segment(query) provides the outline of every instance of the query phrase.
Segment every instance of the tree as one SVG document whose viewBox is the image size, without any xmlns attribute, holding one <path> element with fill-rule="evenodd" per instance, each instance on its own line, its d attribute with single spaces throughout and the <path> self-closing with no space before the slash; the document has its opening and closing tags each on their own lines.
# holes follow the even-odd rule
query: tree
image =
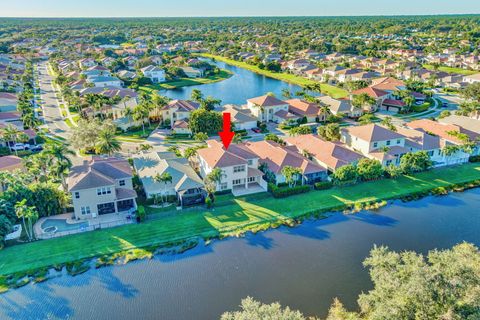
<svg viewBox="0 0 480 320">
<path fill-rule="evenodd" d="M 95 146 L 95 150 L 97 154 L 106 154 L 110 156 L 114 153 L 120 151 L 121 149 L 121 143 L 116 137 L 114 133 L 114 132 L 107 130 L 101 130 L 96 140 Z"/>
<path fill-rule="evenodd" d="M 297 127 L 291 128 L 289 132 L 290 136 L 293 136 L 311 134 L 312 132 L 312 128 L 308 126 L 301 126 Z"/>
<path fill-rule="evenodd" d="M 142 125 L 143 136 L 144 134 L 145 136 L 145 121 L 148 117 L 150 111 L 148 107 L 148 104 L 140 104 L 134 107 L 132 116 L 133 120 L 137 122 L 140 121 Z"/>
<path fill-rule="evenodd" d="M 199 109 L 191 112 L 189 123 L 190 128 L 194 134 L 201 132 L 208 134 L 216 134 L 222 130 L 223 118 L 221 113 L 213 111 L 209 111 L 205 109 Z"/>
<path fill-rule="evenodd" d="M 397 131 L 397 129 L 394 124 L 393 125 L 392 119 L 389 115 L 382 120 L 381 124 L 388 128 L 389 130 L 393 131 Z"/>
<path fill-rule="evenodd" d="M 212 111 L 214 110 L 216 106 L 220 105 L 222 101 L 220 99 L 216 99 L 210 96 L 206 97 L 208 98 L 202 99 L 202 101 L 200 103 L 201 107 L 206 110 L 208 111 Z"/>
<path fill-rule="evenodd" d="M 289 309 L 288 307 L 284 308 L 278 303 L 273 303 L 269 305 L 263 304 L 254 300 L 250 297 L 246 297 L 248 298 L 242 300 L 241 306 L 241 311 L 229 312 L 224 313 L 221 317 L 221 320 L 260 320 L 264 319 L 287 320 L 308 320 L 298 311 L 294 311 Z"/>
<path fill-rule="evenodd" d="M 208 135 L 206 133 L 202 132 L 199 132 L 194 135 L 194 139 L 199 142 L 204 142 L 208 139 Z"/>
<path fill-rule="evenodd" d="M 411 174 L 417 172 L 428 170 L 433 164 L 427 152 L 423 151 L 417 152 L 411 152 L 406 154 L 401 157 L 400 162 L 400 168 L 404 174 Z"/>
<path fill-rule="evenodd" d="M 14 144 L 16 144 L 20 136 L 21 131 L 18 128 L 11 124 L 8 124 L 2 131 L 2 135 L 3 139 L 7 142 L 9 142 L 13 141 Z M 15 149 L 15 154 L 18 155 L 18 151 L 16 150 Z"/>
<path fill-rule="evenodd" d="M 402 173 L 402 169 L 399 167 L 393 164 L 391 164 L 387 166 L 386 165 L 385 172 L 389 178 L 395 179 L 399 177 Z"/>
<path fill-rule="evenodd" d="M 292 97 L 291 91 L 287 88 L 283 88 L 285 89 L 282 89 L 282 94 L 283 98 L 287 99 L 291 99 Z"/>
<path fill-rule="evenodd" d="M 50 167 L 55 169 L 54 171 L 56 176 L 60 179 L 62 184 L 63 190 L 67 190 L 66 179 L 66 175 L 68 171 L 71 167 L 72 163 L 69 156 L 74 156 L 75 154 L 74 150 L 69 149 L 68 145 L 61 143 L 47 143 L 42 153 L 46 155 L 50 158 Z"/>
<path fill-rule="evenodd" d="M 333 177 L 334 181 L 337 183 L 347 183 L 351 182 L 354 183 L 356 182 L 358 177 L 357 169 L 354 165 L 348 164 L 350 165 L 345 165 L 339 168 L 334 172 Z"/>
<path fill-rule="evenodd" d="M 365 125 L 373 123 L 373 121 L 375 118 L 376 117 L 372 114 L 368 113 L 363 115 L 358 119 L 361 125 Z"/>
<path fill-rule="evenodd" d="M 5 240 L 5 236 L 11 233 L 13 229 L 13 225 L 11 221 L 4 215 L 0 215 L 0 250 L 3 246 L 4 240 Z"/>
<path fill-rule="evenodd" d="M 357 170 L 358 176 L 361 180 L 365 181 L 374 180 L 379 178 L 383 176 L 384 171 L 382 165 L 380 161 L 373 159 L 364 158 L 360 159 L 357 165 Z"/>
<path fill-rule="evenodd" d="M 219 168 L 215 168 L 206 176 L 205 181 L 205 183 L 206 189 L 209 194 L 211 199 L 213 200 L 215 191 L 216 191 L 217 187 L 217 185 L 221 183 L 223 176 L 222 170 Z"/>
<path fill-rule="evenodd" d="M 147 152 L 153 149 L 153 146 L 150 144 L 146 143 L 144 144 L 140 144 L 139 147 L 139 151 L 143 152 Z"/>
<path fill-rule="evenodd" d="M 276 135 L 272 133 L 271 133 L 264 135 L 264 140 L 267 141 L 272 141 L 277 143 L 281 145 L 285 145 L 285 141 L 283 139 Z"/>
<path fill-rule="evenodd" d="M 190 96 L 192 100 L 198 103 L 200 103 L 202 102 L 204 97 L 203 96 L 202 92 L 198 89 L 193 89 Z"/>
<path fill-rule="evenodd" d="M 33 230 L 33 220 L 39 219 L 38 218 L 38 212 L 37 212 L 35 207 L 26 205 L 27 200 L 23 199 L 15 204 L 15 210 L 16 214 L 19 219 L 21 218 L 28 238 L 30 241 L 34 239 L 35 236 Z"/>
<path fill-rule="evenodd" d="M 366 109 L 371 110 L 374 105 L 376 104 L 376 100 L 365 93 L 361 93 L 363 94 L 355 95 L 352 100 L 352 105 L 357 108 L 359 109 L 363 109 L 368 108 Z"/>
<path fill-rule="evenodd" d="M 324 126 L 319 126 L 317 129 L 317 134 L 327 141 L 339 141 L 341 137 L 340 132 L 340 128 L 339 124 L 335 123 L 331 123 Z"/>
<path fill-rule="evenodd" d="M 170 173 L 166 172 L 161 173 L 163 174 L 159 174 L 157 173 L 153 178 L 154 182 L 159 183 L 161 183 L 160 182 L 164 184 L 164 192 L 162 196 L 162 202 L 163 200 L 163 196 L 165 196 L 165 198 L 164 202 L 167 202 L 168 200 L 167 194 L 166 187 L 168 183 L 172 183 L 172 179 L 173 179 Z"/>
<path fill-rule="evenodd" d="M 451 116 L 451 112 L 447 110 L 445 110 L 441 112 L 439 116 L 439 119 L 441 119 Z"/>
<path fill-rule="evenodd" d="M 282 175 L 284 175 L 286 183 L 288 183 L 289 187 L 295 187 L 296 183 L 301 175 L 302 177 L 302 172 L 300 168 L 297 168 L 289 166 L 284 166 L 281 171 Z"/>
</svg>

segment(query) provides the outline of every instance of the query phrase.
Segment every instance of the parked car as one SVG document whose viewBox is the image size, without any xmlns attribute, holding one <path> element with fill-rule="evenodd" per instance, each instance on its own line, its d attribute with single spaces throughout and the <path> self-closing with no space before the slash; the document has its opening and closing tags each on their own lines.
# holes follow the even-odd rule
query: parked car
<svg viewBox="0 0 480 320">
<path fill-rule="evenodd" d="M 13 151 L 15 151 L 28 150 L 30 146 L 27 144 L 20 143 L 16 143 L 12 145 L 11 144 L 10 149 Z"/>
<path fill-rule="evenodd" d="M 43 150 L 43 146 L 41 145 L 30 145 L 29 148 L 29 150 L 34 152 L 38 152 Z"/>
<path fill-rule="evenodd" d="M 256 133 L 261 133 L 261 129 L 259 128 L 253 128 L 252 131 Z"/>
</svg>

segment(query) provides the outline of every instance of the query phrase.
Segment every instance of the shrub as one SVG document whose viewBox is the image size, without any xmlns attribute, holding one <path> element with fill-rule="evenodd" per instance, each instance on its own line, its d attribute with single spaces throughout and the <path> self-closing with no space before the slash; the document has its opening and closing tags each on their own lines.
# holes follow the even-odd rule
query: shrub
<svg viewBox="0 0 480 320">
<path fill-rule="evenodd" d="M 213 205 L 212 199 L 210 197 L 206 197 L 205 202 L 205 203 L 207 207 L 207 208 L 211 208 Z"/>
<path fill-rule="evenodd" d="M 333 183 L 330 181 L 321 181 L 323 182 L 318 182 L 314 184 L 314 188 L 317 190 L 324 190 L 329 189 L 333 187 Z"/>
<path fill-rule="evenodd" d="M 0 146 L 0 156 L 4 156 L 12 154 L 11 153 L 9 148 L 4 146 Z"/>
<path fill-rule="evenodd" d="M 274 198 L 283 198 L 298 194 L 305 193 L 310 191 L 310 186 L 306 185 L 301 185 L 293 187 L 279 187 L 274 184 L 269 184 L 269 190 L 272 194 Z"/>
<path fill-rule="evenodd" d="M 469 158 L 469 162 L 473 162 L 472 163 L 476 162 L 480 162 L 480 155 L 475 155 L 477 156 L 472 156 Z"/>
<path fill-rule="evenodd" d="M 137 220 L 138 218 L 139 222 L 141 222 L 145 221 L 146 217 L 146 212 L 144 206 L 138 206 L 137 211 Z"/>
</svg>

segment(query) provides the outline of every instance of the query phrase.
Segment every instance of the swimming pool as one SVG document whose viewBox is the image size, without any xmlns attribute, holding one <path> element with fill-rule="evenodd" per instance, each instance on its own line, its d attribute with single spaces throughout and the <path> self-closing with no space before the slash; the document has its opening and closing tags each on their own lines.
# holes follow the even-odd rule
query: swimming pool
<svg viewBox="0 0 480 320">
<path fill-rule="evenodd" d="M 89 226 L 89 222 L 83 222 L 71 224 L 67 223 L 67 219 L 46 219 L 41 225 L 42 230 L 49 233 L 52 232 L 60 232 L 76 230 L 84 228 L 86 228 Z"/>
</svg>

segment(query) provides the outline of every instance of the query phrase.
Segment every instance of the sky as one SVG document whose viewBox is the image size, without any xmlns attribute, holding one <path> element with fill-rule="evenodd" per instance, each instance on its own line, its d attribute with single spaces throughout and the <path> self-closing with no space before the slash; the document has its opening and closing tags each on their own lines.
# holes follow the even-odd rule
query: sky
<svg viewBox="0 0 480 320">
<path fill-rule="evenodd" d="M 369 15 L 455 14 L 480 13 L 480 0 L 322 0 L 173 0 L 0 0 L 0 17 L 168 17 L 203 16 L 336 16 Z"/>
</svg>

